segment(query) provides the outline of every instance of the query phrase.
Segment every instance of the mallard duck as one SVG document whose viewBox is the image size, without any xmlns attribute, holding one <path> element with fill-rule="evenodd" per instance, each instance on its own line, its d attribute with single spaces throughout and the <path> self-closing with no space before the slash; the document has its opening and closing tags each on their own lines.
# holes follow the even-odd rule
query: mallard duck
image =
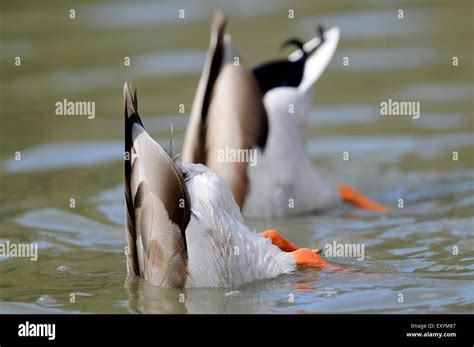
<svg viewBox="0 0 474 347">
<path fill-rule="evenodd" d="M 315 84 L 331 60 L 339 40 L 339 28 L 326 30 L 319 26 L 317 36 L 304 44 L 296 39 L 287 40 L 284 45 L 295 45 L 299 48 L 286 58 L 263 63 L 249 72 L 237 54 L 230 35 L 225 32 L 226 18 L 217 10 L 212 23 L 210 45 L 195 97 L 184 141 L 182 157 L 183 162 L 204 164 L 222 176 L 228 184 L 237 203 L 242 209 L 244 216 L 260 217 L 284 216 L 311 212 L 334 206 L 340 200 L 350 202 L 359 207 L 386 212 L 386 207 L 374 202 L 347 184 L 336 189 L 325 182 L 314 167 L 306 148 L 306 122 L 310 111 Z M 234 158 L 222 157 L 223 150 L 233 152 Z M 253 155 L 255 162 L 249 164 L 248 158 Z"/>
<path fill-rule="evenodd" d="M 136 91 L 133 96 L 125 82 L 123 93 L 125 117 L 125 177 L 127 268 L 129 274 L 139 276 L 153 285 L 165 287 L 235 287 L 254 280 L 271 278 L 292 272 L 299 266 L 327 267 L 331 266 L 313 250 L 295 246 L 274 229 L 259 234 L 250 229 L 245 223 L 239 208 L 226 182 L 215 172 L 202 164 L 180 163 L 174 160 L 173 150 L 165 151 L 146 131 L 138 113 L 138 103 Z"/>
</svg>

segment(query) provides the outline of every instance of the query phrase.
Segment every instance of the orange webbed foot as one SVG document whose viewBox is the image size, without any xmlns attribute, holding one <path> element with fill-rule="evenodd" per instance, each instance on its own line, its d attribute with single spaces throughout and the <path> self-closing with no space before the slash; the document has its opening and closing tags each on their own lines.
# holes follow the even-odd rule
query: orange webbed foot
<svg viewBox="0 0 474 347">
<path fill-rule="evenodd" d="M 274 229 L 270 229 L 263 232 L 261 235 L 266 238 L 270 238 L 273 244 L 278 247 L 283 251 L 286 252 L 292 252 L 296 250 L 300 249 L 300 247 L 296 246 L 275 230 Z"/>
<path fill-rule="evenodd" d="M 335 267 L 326 261 L 313 250 L 306 248 L 301 248 L 291 253 L 296 262 L 297 266 L 308 266 L 322 268 L 331 267 Z"/>
<path fill-rule="evenodd" d="M 261 235 L 267 238 L 270 238 L 273 244 L 281 249 L 282 251 L 290 253 L 295 260 L 297 266 L 309 266 L 313 267 L 324 268 L 328 267 L 334 269 L 338 268 L 329 263 L 322 258 L 319 254 L 321 251 L 317 249 L 302 248 L 295 245 L 288 240 L 278 232 L 273 229 L 264 231 Z"/>
<path fill-rule="evenodd" d="M 347 202 L 354 204 L 358 208 L 371 210 L 379 212 L 385 212 L 391 211 L 389 207 L 378 203 L 372 200 L 354 188 L 348 185 L 341 185 L 339 188 L 340 197 L 342 201 Z"/>
</svg>

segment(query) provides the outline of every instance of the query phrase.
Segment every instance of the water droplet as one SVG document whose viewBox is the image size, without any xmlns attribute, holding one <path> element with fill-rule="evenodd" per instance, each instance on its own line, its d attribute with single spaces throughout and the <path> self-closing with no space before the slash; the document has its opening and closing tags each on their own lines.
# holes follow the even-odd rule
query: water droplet
<svg viewBox="0 0 474 347">
<path fill-rule="evenodd" d="M 56 301 L 52 296 L 45 294 L 43 295 L 41 295 L 36 302 L 38 304 L 46 305 L 48 304 L 52 304 L 56 303 Z"/>
<path fill-rule="evenodd" d="M 321 295 L 325 297 L 333 297 L 337 295 L 337 291 L 323 291 L 325 292 L 321 292 Z"/>
<path fill-rule="evenodd" d="M 241 292 L 239 291 L 229 291 L 231 292 L 227 292 L 223 295 L 226 297 L 237 296 L 239 296 Z"/>
<path fill-rule="evenodd" d="M 58 266 L 57 269 L 57 270 L 61 272 L 65 272 L 71 269 L 69 267 L 65 265 L 60 265 L 62 266 Z"/>
</svg>

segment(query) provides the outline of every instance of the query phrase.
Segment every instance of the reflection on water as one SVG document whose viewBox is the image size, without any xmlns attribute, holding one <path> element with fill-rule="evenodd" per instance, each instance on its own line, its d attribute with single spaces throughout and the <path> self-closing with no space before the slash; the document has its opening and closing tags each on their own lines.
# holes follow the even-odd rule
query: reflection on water
<svg viewBox="0 0 474 347">
<path fill-rule="evenodd" d="M 427 159 L 431 159 L 446 155 L 449 149 L 467 147 L 474 145 L 474 139 L 471 133 L 459 132 L 451 135 L 440 135 L 423 138 L 414 136 L 394 135 L 387 142 L 387 136 L 333 136 L 317 137 L 310 141 L 308 148 L 311 154 L 318 156 L 325 156 L 343 152 L 348 149 L 361 154 L 368 151 L 380 150 L 372 156 L 379 155 L 389 161 L 415 153 Z M 8 172 L 23 172 L 49 170 L 94 165 L 122 160 L 122 151 L 123 143 L 116 141 L 89 141 L 79 142 L 51 143 L 24 150 L 22 154 L 21 160 L 9 159 L 4 162 L 4 169 Z M 343 105 L 339 106 L 317 106 L 309 116 L 309 124 L 314 127 L 372 123 L 377 120 L 376 108 L 365 105 Z M 440 129 L 459 128 L 469 124 L 469 120 L 461 113 L 439 113 L 425 112 L 420 119 L 414 120 L 407 116 L 409 122 L 415 127 Z M 170 136 L 167 132 L 172 123 L 174 130 L 184 131 L 188 121 L 188 116 L 158 116 L 156 117 L 147 117 L 146 126 L 149 132 L 161 132 L 157 139 L 165 144 Z M 180 147 L 182 142 L 178 139 L 175 143 Z"/>
<path fill-rule="evenodd" d="M 408 86 L 410 87 L 405 88 L 397 93 L 397 97 L 402 98 L 408 98 L 437 103 L 435 102 L 441 103 L 451 101 L 451 102 L 472 100 L 474 93 L 472 84 L 465 83 L 440 82 L 436 83 L 421 83 Z M 471 128 L 472 126 L 472 119 L 471 121 Z"/>
<path fill-rule="evenodd" d="M 388 48 L 366 49 L 347 49 L 341 50 L 336 54 L 334 59 L 339 62 L 343 61 L 343 57 L 350 57 L 349 64 L 345 66 L 341 64 L 335 65 L 338 69 L 351 71 L 364 72 L 376 70 L 397 71 L 403 69 L 415 69 L 426 68 L 438 61 L 440 57 L 436 53 L 432 48 L 422 47 L 405 47 L 401 48 Z"/>
<path fill-rule="evenodd" d="M 134 57 L 129 69 L 130 75 L 134 79 L 142 77 L 150 77 L 154 76 L 158 78 L 162 77 L 196 74 L 200 72 L 205 59 L 206 51 L 190 50 L 173 51 L 143 54 Z M 49 78 L 49 83 L 52 89 L 61 90 L 65 89 L 74 91 L 83 90 L 90 88 L 105 88 L 119 85 L 123 82 L 121 75 L 117 74 L 116 69 L 103 67 L 105 68 L 85 69 L 81 71 L 72 70 L 66 71 L 55 71 Z"/>
<path fill-rule="evenodd" d="M 164 52 L 140 55 L 134 59 L 135 74 L 139 76 L 161 76 L 195 74 L 199 74 L 205 61 L 206 51 L 182 50 L 178 52 Z"/>
<path fill-rule="evenodd" d="M 100 27 L 112 28 L 123 27 L 164 26 L 183 24 L 190 24 L 207 20 L 210 14 L 217 7 L 211 2 L 200 2 L 177 0 L 179 1 L 163 1 L 159 3 L 150 3 L 146 2 L 130 4 L 120 4 L 86 5 L 81 7 L 81 12 L 85 14 L 87 24 Z M 284 7 L 284 1 L 274 0 L 270 3 L 260 2 L 250 2 L 242 3 L 231 0 L 221 0 L 218 5 L 228 16 L 235 17 L 254 17 L 276 12 Z"/>
<path fill-rule="evenodd" d="M 0 241 L 38 243 L 39 260 L 0 258 L 0 313 L 244 313 L 251 312 L 300 313 L 361 312 L 420 313 L 470 312 L 474 311 L 473 266 L 474 203 L 473 110 L 472 68 L 470 45 L 473 36 L 468 0 L 433 7 L 430 1 L 419 0 L 405 4 L 405 20 L 397 19 L 397 5 L 391 1 L 344 2 L 286 1 L 208 1 L 197 3 L 191 1 L 127 4 L 120 2 L 79 5 L 74 25 L 64 20 L 64 11 L 54 1 L 30 1 L 21 9 L 13 3 L 5 5 L 2 61 L 22 55 L 22 68 L 2 68 L 2 94 L 9 103 L 2 111 L 2 122 L 0 219 Z M 232 17 L 228 26 L 248 66 L 284 53 L 275 49 L 285 38 L 301 35 L 302 39 L 314 34 L 314 23 L 341 26 L 341 46 L 328 71 L 322 76 L 308 124 L 308 148 L 322 176 L 334 185 L 350 183 L 393 209 L 386 216 L 341 206 L 321 214 L 272 220 L 248 220 L 257 232 L 273 227 L 301 246 L 320 248 L 331 242 L 365 244 L 365 260 L 332 258 L 344 271 L 317 271 L 306 269 L 270 280 L 247 284 L 239 288 L 170 290 L 153 287 L 137 278 L 126 277 L 124 251 L 123 141 L 121 88 L 125 79 L 138 87 L 141 112 L 146 128 L 166 147 L 170 138 L 170 122 L 175 130 L 176 148 L 180 147 L 209 37 L 208 20 L 217 3 Z M 97 102 L 97 118 L 90 120 L 53 116 L 54 103 L 65 98 Z M 380 116 L 380 102 L 389 99 L 421 102 L 421 118 Z M 176 11 L 186 9 L 186 21 L 179 22 Z M 287 8 L 295 8 L 295 20 L 287 20 Z M 454 53 L 461 58 L 457 68 L 450 63 Z M 342 152 L 349 151 L 352 159 L 343 162 Z M 132 65 L 123 67 L 123 58 L 129 55 Z M 350 57 L 350 66 L 342 66 L 342 57 Z M 186 106 L 185 114 L 177 114 L 180 103 Z M 404 293 L 404 304 L 397 302 L 398 293 Z M 21 151 L 21 161 L 15 161 L 14 152 Z M 70 293 L 75 294 L 76 302 L 70 302 Z M 451 160 L 455 150 L 460 159 Z M 26 25 L 16 25 L 21 18 Z"/>
<path fill-rule="evenodd" d="M 392 162 L 402 159 L 404 155 L 412 154 L 416 154 L 420 156 L 424 159 L 434 159 L 443 156 L 451 159 L 451 154 L 447 151 L 452 148 L 461 148 L 466 147 L 465 155 L 468 155 L 468 151 L 474 144 L 474 138 L 471 133 L 458 133 L 451 135 L 441 135 L 425 137 L 403 136 L 375 136 L 367 137 L 366 135 L 360 136 L 338 136 L 326 138 L 316 138 L 311 140 L 309 144 L 309 150 L 313 155 L 324 156 L 330 153 L 335 154 L 340 154 L 347 149 L 357 153 L 356 155 L 364 156 L 366 152 L 371 152 L 370 160 L 377 156 L 379 160 Z"/>
<path fill-rule="evenodd" d="M 343 11 L 334 14 L 308 18 L 303 19 L 300 23 L 301 27 L 306 29 L 316 22 L 321 22 L 328 26 L 339 26 L 342 31 L 342 40 L 359 39 L 390 38 L 397 36 L 409 36 L 426 34 L 430 27 L 430 23 L 436 15 L 431 7 L 427 8 L 405 10 L 404 16 L 413 18 L 417 21 L 403 21 L 398 18 L 397 10 L 376 10 L 350 11 Z"/>
<path fill-rule="evenodd" d="M 21 156 L 21 160 L 10 159 L 5 162 L 5 170 L 8 172 L 14 172 L 57 169 L 99 164 L 118 159 L 122 157 L 122 152 L 123 143 L 116 141 L 90 141 L 86 142 L 77 142 L 51 143 L 43 145 L 30 149 L 24 150 Z"/>
<path fill-rule="evenodd" d="M 18 223 L 24 226 L 42 229 L 39 233 L 43 238 L 50 238 L 62 243 L 62 245 L 72 245 L 90 249 L 96 249 L 102 251 L 108 250 L 117 252 L 121 247 L 123 242 L 117 229 L 109 225 L 105 225 L 73 213 L 61 211 L 53 208 L 38 210 L 29 212 L 18 219 Z"/>
</svg>

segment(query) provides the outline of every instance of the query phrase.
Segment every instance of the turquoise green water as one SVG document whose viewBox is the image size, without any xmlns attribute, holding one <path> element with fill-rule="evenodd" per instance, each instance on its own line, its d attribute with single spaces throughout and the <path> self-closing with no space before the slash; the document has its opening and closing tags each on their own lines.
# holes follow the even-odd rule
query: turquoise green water
<svg viewBox="0 0 474 347">
<path fill-rule="evenodd" d="M 0 312 L 69 312 L 118 313 L 137 312 L 198 313 L 203 312 L 238 313 L 249 312 L 302 313 L 360 312 L 453 313 L 474 312 L 474 231 L 473 40 L 472 1 L 189 1 L 141 2 L 131 5 L 124 2 L 8 1 L 1 2 L 1 50 L 0 242 L 38 243 L 39 259 L 0 258 Z M 210 14 L 219 6 L 231 18 L 228 27 L 247 67 L 283 54 L 277 47 L 287 37 L 311 38 L 316 23 L 341 27 L 341 43 L 332 63 L 319 82 L 310 121 L 308 147 L 322 176 L 333 184 L 348 183 L 356 186 L 372 197 L 394 208 L 387 216 L 341 208 L 319 215 L 268 221 L 248 221 L 257 230 L 276 228 L 296 243 L 311 247 L 322 247 L 329 242 L 365 244 L 365 261 L 349 258 L 332 260 L 348 269 L 338 273 L 305 269 L 293 274 L 232 289 L 172 291 L 151 287 L 138 280 L 126 282 L 123 229 L 122 153 L 123 129 L 122 85 L 126 79 L 138 88 L 142 117 L 149 132 L 164 144 L 169 140 L 169 124 L 172 120 L 179 146 L 208 44 Z M 390 99 L 421 102 L 421 118 L 380 116 L 379 102 Z M 55 103 L 64 99 L 96 102 L 96 117 L 55 116 Z M 343 162 L 341 152 L 350 150 L 351 160 Z M 178 21 L 177 10 L 184 9 L 186 18 Z M 76 9 L 76 19 L 68 19 L 70 9 Z M 288 20 L 288 9 L 295 10 L 295 19 Z M 397 19 L 397 9 L 404 9 L 404 19 Z M 178 114 L 179 104 L 185 104 L 185 115 Z M 21 57 L 21 66 L 14 66 L 15 56 Z M 399 199 L 404 198 L 404 208 L 396 208 Z M 124 66 L 124 57 L 130 57 L 131 66 Z M 458 152 L 459 160 L 452 161 L 452 151 Z M 342 65 L 345 56 L 350 58 L 349 66 Z M 21 161 L 15 161 L 15 152 L 21 152 Z M 458 57 L 458 67 L 452 64 L 453 57 Z"/>
</svg>

